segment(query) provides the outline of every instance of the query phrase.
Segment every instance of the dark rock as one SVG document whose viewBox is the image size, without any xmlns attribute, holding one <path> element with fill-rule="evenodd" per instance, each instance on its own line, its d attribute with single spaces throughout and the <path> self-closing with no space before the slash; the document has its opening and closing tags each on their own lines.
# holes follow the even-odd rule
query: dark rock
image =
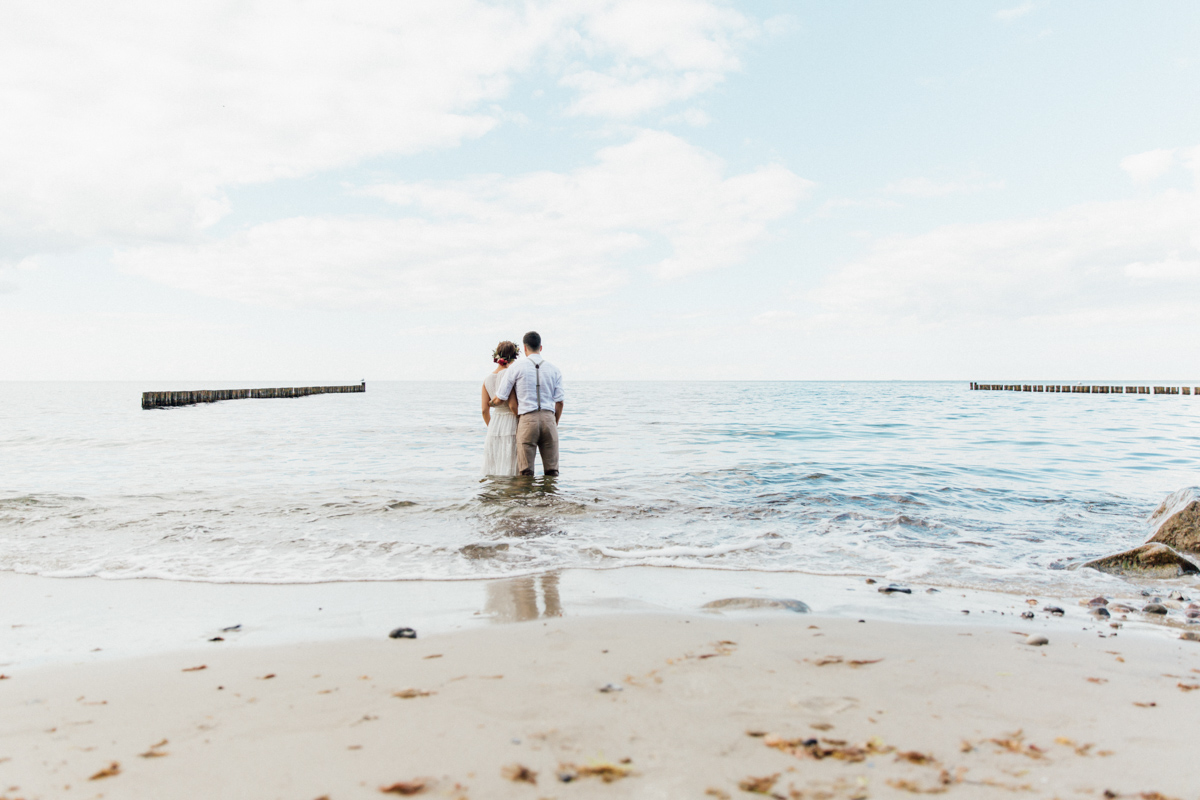
<svg viewBox="0 0 1200 800">
<path fill-rule="evenodd" d="M 1034 612 L 1030 611 L 1026 611 L 1021 614 L 1021 618 L 1026 619 L 1033 619 L 1035 616 Z"/>
<path fill-rule="evenodd" d="M 1124 552 L 1092 560 L 1081 565 L 1086 568 L 1092 568 L 1109 574 L 1133 576 L 1145 578 L 1174 578 L 1184 575 L 1200 573 L 1200 567 L 1165 544 L 1151 542 Z"/>
<path fill-rule="evenodd" d="M 1149 603 L 1141 610 L 1145 613 L 1163 615 L 1168 613 L 1168 608 L 1160 603 Z"/>
<path fill-rule="evenodd" d="M 1043 646 L 1048 644 L 1049 642 L 1048 638 L 1042 635 L 1033 634 L 1035 635 L 1029 635 L 1025 640 L 1025 644 L 1033 646 Z"/>
<path fill-rule="evenodd" d="M 224 641 L 224 637 L 213 637 L 209 639 L 208 640 L 208 641 L 213 642 L 220 642 Z"/>
<path fill-rule="evenodd" d="M 1107 599 L 1102 596 L 1098 596 L 1086 601 L 1081 601 L 1080 605 L 1083 605 L 1090 608 L 1094 608 L 1104 606 L 1108 603 Z"/>
<path fill-rule="evenodd" d="M 789 610 L 798 613 L 807 613 L 811 611 L 810 607 L 798 600 L 782 598 L 767 598 L 735 597 L 712 601 L 703 605 L 702 609 L 715 610 L 748 610 L 770 608 Z"/>
<path fill-rule="evenodd" d="M 912 594 L 912 589 L 892 583 L 885 587 L 881 587 L 877 590 L 881 593 L 897 593 Z"/>
<path fill-rule="evenodd" d="M 1162 543 L 1182 552 L 1200 553 L 1200 488 L 1188 487 L 1175 492 L 1168 496 L 1150 517 L 1151 535 L 1148 542 Z"/>
<path fill-rule="evenodd" d="M 1110 618 L 1111 614 L 1106 607 L 1101 606 L 1093 609 L 1091 613 L 1095 616 L 1099 618 Z"/>
<path fill-rule="evenodd" d="M 417 638 L 416 630 L 408 627 L 402 627 L 393 630 L 389 633 L 389 637 L 395 639 L 413 639 Z"/>
<path fill-rule="evenodd" d="M 241 630 L 242 626 L 241 624 L 237 624 L 232 626 L 226 627 L 221 629 L 222 632 L 236 632 Z"/>
<path fill-rule="evenodd" d="M 1045 606 L 1042 610 L 1054 616 L 1063 616 L 1065 613 L 1064 609 L 1056 606 Z"/>
</svg>

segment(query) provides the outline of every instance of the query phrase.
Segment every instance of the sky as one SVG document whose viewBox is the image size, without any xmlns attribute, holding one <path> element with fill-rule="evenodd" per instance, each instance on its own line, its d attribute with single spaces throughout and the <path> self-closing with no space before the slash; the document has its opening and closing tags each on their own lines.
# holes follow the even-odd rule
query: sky
<svg viewBox="0 0 1200 800">
<path fill-rule="evenodd" d="M 538 329 L 548 357 L 572 380 L 1200 380 L 1200 5 L 1191 0 L 995 2 L 612 0 L 381 2 L 7 2 L 0 34 L 0 380 L 139 380 L 212 388 L 222 380 L 271 383 L 482 379 L 496 343 Z"/>
</svg>

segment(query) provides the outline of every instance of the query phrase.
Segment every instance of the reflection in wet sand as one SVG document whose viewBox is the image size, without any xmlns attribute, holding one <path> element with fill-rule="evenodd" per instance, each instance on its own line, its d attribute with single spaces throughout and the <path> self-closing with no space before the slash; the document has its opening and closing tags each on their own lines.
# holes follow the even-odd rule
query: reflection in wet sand
<svg viewBox="0 0 1200 800">
<path fill-rule="evenodd" d="M 540 575 L 493 581 L 487 585 L 487 599 L 483 610 L 495 620 L 502 622 L 515 622 L 532 620 L 541 617 L 557 617 L 563 615 L 559 594 L 559 572 L 551 572 Z M 541 592 L 541 611 L 538 604 L 539 585 Z"/>
</svg>

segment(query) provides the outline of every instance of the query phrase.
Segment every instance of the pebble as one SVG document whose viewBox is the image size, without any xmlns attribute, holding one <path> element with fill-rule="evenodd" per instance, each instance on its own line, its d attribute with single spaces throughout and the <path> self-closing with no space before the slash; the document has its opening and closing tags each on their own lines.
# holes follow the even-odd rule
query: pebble
<svg viewBox="0 0 1200 800">
<path fill-rule="evenodd" d="M 1102 596 L 1098 596 L 1089 600 L 1081 602 L 1081 605 L 1093 608 L 1103 606 L 1107 606 L 1108 602 L 1107 599 Z"/>
<path fill-rule="evenodd" d="M 877 590 L 881 593 L 897 593 L 912 594 L 912 589 L 892 583 L 885 587 L 881 587 Z"/>
<path fill-rule="evenodd" d="M 1190 631 L 1185 631 L 1181 633 L 1179 638 L 1181 639 L 1193 641 L 1200 641 L 1200 632 Z"/>
<path fill-rule="evenodd" d="M 238 631 L 242 628 L 242 624 L 237 624 L 232 626 L 226 627 L 221 629 L 222 632 L 234 632 Z"/>
<path fill-rule="evenodd" d="M 1130 613 L 1136 610 L 1132 607 L 1124 604 L 1115 604 L 1109 607 L 1111 611 L 1122 613 Z"/>
<path fill-rule="evenodd" d="M 1168 595 L 1169 599 L 1183 602 L 1187 602 L 1190 598 L 1183 595 L 1181 591 L 1175 590 Z"/>
<path fill-rule="evenodd" d="M 1142 610 L 1144 613 L 1153 614 L 1164 615 L 1168 613 L 1168 609 L 1160 603 L 1155 603 L 1153 602 L 1146 605 Z"/>
<path fill-rule="evenodd" d="M 1095 616 L 1099 618 L 1109 618 L 1111 615 L 1107 608 L 1101 606 L 1093 609 L 1091 613 Z"/>
<path fill-rule="evenodd" d="M 1049 640 L 1046 636 L 1034 634 L 1035 635 L 1029 635 L 1025 640 L 1025 644 L 1033 646 L 1041 646 L 1049 644 Z"/>
<path fill-rule="evenodd" d="M 1064 609 L 1056 606 L 1045 606 L 1042 610 L 1054 616 L 1063 616 L 1065 613 Z"/>
<path fill-rule="evenodd" d="M 623 691 L 623 687 L 617 684 L 609 683 L 601 687 L 597 690 L 602 693 L 611 693 Z"/>
<path fill-rule="evenodd" d="M 1033 619 L 1035 616 L 1032 611 L 1026 611 L 1019 616 L 1024 619 Z"/>
<path fill-rule="evenodd" d="M 413 639 L 417 638 L 416 630 L 408 627 L 402 627 L 393 630 L 388 634 L 389 638 L 398 639 Z"/>
</svg>

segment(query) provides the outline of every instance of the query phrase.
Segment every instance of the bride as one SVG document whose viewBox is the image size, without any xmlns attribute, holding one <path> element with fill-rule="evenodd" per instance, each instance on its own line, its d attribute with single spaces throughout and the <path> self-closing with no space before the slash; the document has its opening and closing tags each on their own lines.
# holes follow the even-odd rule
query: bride
<svg viewBox="0 0 1200 800">
<path fill-rule="evenodd" d="M 501 341 L 493 352 L 493 361 L 499 366 L 484 379 L 482 391 L 482 417 L 487 426 L 482 474 L 486 476 L 516 476 L 518 471 L 516 436 L 517 426 L 517 416 L 509 404 L 491 405 L 504 372 L 518 357 L 518 347 L 511 341 Z M 515 399 L 517 393 L 513 392 L 510 399 Z"/>
</svg>

